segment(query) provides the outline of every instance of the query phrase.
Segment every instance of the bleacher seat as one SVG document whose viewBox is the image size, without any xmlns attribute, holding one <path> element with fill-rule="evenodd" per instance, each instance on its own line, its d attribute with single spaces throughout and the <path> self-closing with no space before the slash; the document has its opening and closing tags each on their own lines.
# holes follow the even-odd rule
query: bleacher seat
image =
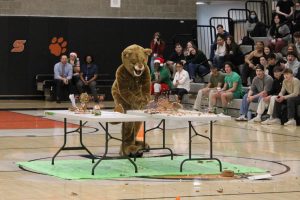
<svg viewBox="0 0 300 200">
<path fill-rule="evenodd" d="M 39 91 L 43 92 L 46 101 L 47 100 L 53 100 L 54 96 L 54 86 L 55 88 L 54 79 L 54 75 L 52 74 L 39 74 L 37 75 L 36 76 L 36 83 L 37 91 Z M 97 84 L 96 85 L 97 93 L 100 94 L 105 94 L 105 99 L 108 100 L 112 100 L 111 91 L 111 89 L 114 79 L 113 80 L 109 74 L 98 74 L 98 79 L 96 80 Z"/>
<path fill-rule="evenodd" d="M 182 102 L 185 108 L 189 108 L 192 109 L 192 107 L 195 101 L 196 96 L 199 90 L 205 87 L 207 85 L 204 83 L 191 83 L 190 87 L 190 91 L 189 94 L 184 95 Z M 236 117 L 239 116 L 239 112 L 242 101 L 242 99 L 235 99 L 231 101 L 228 106 L 229 110 L 229 114 Z M 255 114 L 257 109 L 258 103 L 251 103 L 249 107 L 249 111 L 250 111 L 254 114 Z M 206 106 L 208 105 L 208 101 L 204 99 L 202 100 L 202 104 Z M 297 109 L 297 115 L 300 119 L 300 104 Z M 243 89 L 245 93 L 248 92 L 249 88 L 250 87 L 243 87 Z M 218 100 L 217 107 L 221 108 L 221 106 L 222 108 L 220 100 L 219 102 Z"/>
<path fill-rule="evenodd" d="M 239 45 L 240 49 L 244 55 L 245 55 L 251 52 L 252 50 L 253 52 L 253 46 L 251 45 L 240 45 L 240 47 Z"/>
<path fill-rule="evenodd" d="M 268 37 L 250 37 L 254 40 L 254 44 L 255 43 L 259 41 L 263 41 L 265 45 L 268 43 L 269 39 Z"/>
</svg>

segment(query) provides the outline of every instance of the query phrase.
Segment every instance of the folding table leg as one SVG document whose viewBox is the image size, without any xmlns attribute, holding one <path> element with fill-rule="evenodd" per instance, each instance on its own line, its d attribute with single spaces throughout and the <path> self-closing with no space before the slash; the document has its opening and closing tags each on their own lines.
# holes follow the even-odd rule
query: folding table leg
<svg viewBox="0 0 300 200">
<path fill-rule="evenodd" d="M 58 154 L 62 151 L 73 150 L 84 150 L 88 152 L 88 153 L 92 158 L 92 163 L 94 163 L 95 156 L 93 155 L 83 143 L 83 138 L 82 133 L 83 135 L 82 128 L 87 122 L 83 123 L 80 119 L 79 128 L 76 129 L 72 131 L 67 132 L 67 120 L 68 119 L 64 118 L 64 139 L 63 144 L 60 148 L 55 154 L 52 158 L 52 165 L 54 165 L 55 158 L 56 158 Z M 77 147 L 66 147 L 67 141 L 67 135 L 71 133 L 75 133 L 75 132 L 79 133 L 79 141 L 81 146 Z"/>
<path fill-rule="evenodd" d="M 92 169 L 92 175 L 96 174 L 95 173 L 95 170 L 98 165 L 99 165 L 101 161 L 106 160 L 110 160 L 115 158 L 111 158 L 107 157 L 108 149 L 108 144 L 111 136 L 110 136 L 108 128 L 108 122 L 106 122 L 105 127 L 100 123 L 99 123 L 104 130 L 105 132 L 105 149 L 104 153 L 100 159 L 95 163 Z M 132 159 L 125 154 L 123 146 L 124 145 L 123 138 L 122 136 L 122 147 L 123 155 L 126 155 L 117 158 L 125 158 L 129 160 L 134 167 L 135 169 L 135 173 L 139 172 L 138 171 L 137 165 L 132 161 Z"/>
<path fill-rule="evenodd" d="M 183 168 L 183 164 L 187 161 L 192 161 L 209 160 L 216 160 L 219 164 L 219 168 L 221 173 L 222 171 L 222 164 L 220 160 L 216 158 L 213 157 L 213 123 L 214 122 L 210 121 L 210 136 L 208 137 L 204 135 L 198 134 L 194 127 L 193 126 L 191 121 L 189 121 L 189 157 L 181 162 L 180 167 L 180 172 L 182 172 Z M 208 139 L 210 143 L 209 142 L 210 150 L 210 157 L 208 158 L 192 158 L 192 131 L 196 132 L 195 133 L 195 136 L 199 136 Z"/>
</svg>

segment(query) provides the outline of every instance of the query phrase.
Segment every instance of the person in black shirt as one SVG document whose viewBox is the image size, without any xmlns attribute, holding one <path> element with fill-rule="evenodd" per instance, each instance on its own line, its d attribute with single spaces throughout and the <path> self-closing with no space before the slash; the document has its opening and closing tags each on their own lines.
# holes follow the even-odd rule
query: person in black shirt
<svg viewBox="0 0 300 200">
<path fill-rule="evenodd" d="M 275 78 L 274 75 L 274 69 L 275 67 L 279 67 L 281 68 L 280 64 L 277 63 L 276 59 L 276 55 L 273 53 L 272 53 L 268 56 L 267 61 L 268 59 L 268 66 L 267 71 L 268 69 L 268 73 L 273 79 Z"/>
<path fill-rule="evenodd" d="M 299 67 L 295 76 L 296 78 L 300 80 L 300 69 Z"/>
<path fill-rule="evenodd" d="M 292 18 L 294 11 L 293 6 L 294 8 L 294 4 L 292 0 L 279 0 L 276 6 L 276 13 L 279 14 L 282 21 L 282 22 L 286 21 L 290 19 L 292 19 Z"/>
<path fill-rule="evenodd" d="M 268 107 L 268 111 L 267 114 L 272 117 L 274 105 L 275 104 L 275 100 L 280 92 L 282 87 L 282 85 L 284 78 L 282 71 L 283 71 L 281 67 L 280 66 L 276 66 L 273 70 L 273 77 L 274 77 L 271 90 L 268 93 L 267 91 L 267 96 L 260 100 L 257 109 L 257 116 L 248 122 L 261 122 L 261 117 L 267 107 Z M 263 124 L 267 124 L 269 122 L 263 122 Z"/>
<path fill-rule="evenodd" d="M 84 92 L 85 87 L 88 86 L 94 98 L 94 101 L 97 102 L 99 101 L 97 96 L 96 85 L 96 80 L 98 76 L 98 69 L 97 65 L 93 63 L 93 57 L 89 55 L 85 57 L 85 62 L 87 62 L 82 65 L 81 64 L 80 75 L 80 79 L 77 83 L 77 88 L 80 94 Z"/>
<path fill-rule="evenodd" d="M 192 83 L 193 82 L 195 81 L 196 74 L 197 74 L 201 77 L 205 76 L 206 75 L 210 72 L 210 69 L 206 55 L 201 51 L 196 48 L 197 47 L 192 47 L 190 51 L 190 55 L 186 58 L 186 67 L 190 77 Z"/>
<path fill-rule="evenodd" d="M 293 24 L 292 29 L 293 33 L 300 31 L 300 1 L 298 1 L 300 0 L 296 1 L 295 5 L 295 9 L 293 17 L 292 26 Z"/>
<path fill-rule="evenodd" d="M 180 43 L 176 43 L 175 46 L 175 50 L 171 55 L 169 59 L 168 61 L 167 59 L 166 65 L 170 72 L 171 72 L 172 76 L 172 78 L 174 78 L 176 71 L 176 63 L 181 62 L 185 60 L 185 57 L 183 53 L 183 49 L 181 44 Z"/>
</svg>

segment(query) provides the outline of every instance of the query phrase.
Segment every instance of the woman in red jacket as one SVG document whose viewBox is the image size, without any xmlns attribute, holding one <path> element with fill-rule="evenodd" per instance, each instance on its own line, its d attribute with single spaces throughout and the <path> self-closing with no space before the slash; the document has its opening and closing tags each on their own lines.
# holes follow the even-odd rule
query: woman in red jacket
<svg viewBox="0 0 300 200">
<path fill-rule="evenodd" d="M 165 47 L 165 43 L 161 38 L 161 34 L 159 32 L 155 32 L 153 38 L 151 41 L 150 45 L 152 52 L 150 64 L 151 72 L 155 71 L 154 70 L 154 60 L 158 57 L 163 58 L 163 55 Z"/>
</svg>

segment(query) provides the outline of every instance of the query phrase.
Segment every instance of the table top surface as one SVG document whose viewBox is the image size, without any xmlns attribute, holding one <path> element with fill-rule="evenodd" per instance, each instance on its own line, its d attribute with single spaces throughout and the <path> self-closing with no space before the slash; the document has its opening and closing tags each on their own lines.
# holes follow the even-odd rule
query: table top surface
<svg viewBox="0 0 300 200">
<path fill-rule="evenodd" d="M 153 113 L 153 114 L 145 112 L 145 110 L 130 110 L 126 113 L 130 114 L 149 117 L 156 119 L 176 120 L 185 121 L 204 122 L 212 121 L 227 120 L 231 120 L 231 117 L 227 115 L 222 114 L 204 113 L 199 112 L 195 111 L 183 110 L 174 111 L 170 111 L 158 113 Z"/>
<path fill-rule="evenodd" d="M 99 122 L 130 122 L 145 121 L 147 120 L 147 116 L 136 115 L 130 114 L 125 114 L 116 112 L 108 111 L 102 111 L 101 109 L 101 115 L 97 116 L 91 113 L 76 113 L 71 111 L 65 110 L 46 110 L 44 113 L 47 118 L 55 119 L 64 118 L 77 120 L 81 120 Z"/>
</svg>

